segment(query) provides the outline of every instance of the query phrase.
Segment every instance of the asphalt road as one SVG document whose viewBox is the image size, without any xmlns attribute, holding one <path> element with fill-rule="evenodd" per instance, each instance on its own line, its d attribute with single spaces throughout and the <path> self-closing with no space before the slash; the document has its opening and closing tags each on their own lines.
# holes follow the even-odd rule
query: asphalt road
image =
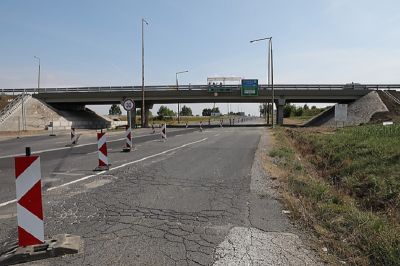
<svg viewBox="0 0 400 266">
<path fill-rule="evenodd" d="M 82 250 L 79 254 L 49 259 L 33 263 L 32 265 L 313 265 L 318 263 L 313 254 L 303 244 L 296 231 L 290 224 L 272 190 L 270 180 L 261 167 L 262 145 L 267 147 L 269 139 L 265 128 L 214 128 L 201 132 L 193 129 L 170 132 L 166 142 L 160 142 L 158 136 L 144 137 L 136 142 L 135 150 L 129 154 L 120 152 L 122 141 L 109 144 L 112 167 L 110 171 L 93 175 L 92 169 L 96 166 L 97 155 L 91 145 L 41 153 L 45 221 L 45 236 L 50 236 L 62 233 L 67 233 L 82 236 L 84 243 Z M 0 207 L 0 250 L 16 240 L 15 202 Z M 4 183 L 5 173 L 0 171 L 1 189 L 0 204 L 16 195 L 10 183 Z M 0 159 L 0 169 L 10 166 L 10 158 Z"/>
</svg>

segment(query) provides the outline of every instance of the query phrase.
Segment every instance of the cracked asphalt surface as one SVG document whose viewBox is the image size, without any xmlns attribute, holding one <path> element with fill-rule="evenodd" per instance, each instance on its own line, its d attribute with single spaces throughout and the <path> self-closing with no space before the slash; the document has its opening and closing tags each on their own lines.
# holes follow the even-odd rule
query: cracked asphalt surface
<svg viewBox="0 0 400 266">
<path fill-rule="evenodd" d="M 44 189 L 45 233 L 47 237 L 62 233 L 68 233 L 82 236 L 84 243 L 81 253 L 34 262 L 29 265 L 254 265 L 314 265 L 320 263 L 304 245 L 282 212 L 282 208 L 268 184 L 268 177 L 261 168 L 258 145 L 268 145 L 266 130 L 258 128 L 216 128 L 203 131 L 186 131 L 163 142 L 151 140 L 143 143 L 129 154 L 117 153 L 112 158 L 127 162 L 148 156 L 148 159 L 116 169 L 71 185 L 49 191 Z M 16 229 L 15 204 L 0 207 L 0 250 L 16 241 Z M 92 161 L 88 153 L 81 153 L 78 157 L 82 166 Z M 64 180 L 48 183 L 46 189 L 61 184 Z M 69 177 L 76 180 L 81 176 Z"/>
</svg>

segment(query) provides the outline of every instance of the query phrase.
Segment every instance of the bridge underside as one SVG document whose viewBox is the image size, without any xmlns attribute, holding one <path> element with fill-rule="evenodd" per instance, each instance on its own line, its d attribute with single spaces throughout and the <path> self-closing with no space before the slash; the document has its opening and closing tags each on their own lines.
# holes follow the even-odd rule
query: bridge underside
<svg viewBox="0 0 400 266">
<path fill-rule="evenodd" d="M 206 91 L 194 90 L 169 90 L 167 91 L 145 91 L 145 97 L 146 103 L 153 104 L 193 103 L 210 103 L 219 102 L 224 103 L 228 102 L 237 103 L 258 103 L 272 100 L 272 94 L 271 90 L 260 90 L 258 96 L 241 96 L 240 91 L 221 92 L 215 93 Z M 120 103 L 123 98 L 134 98 L 137 107 L 141 107 L 142 95 L 140 91 L 117 91 L 101 92 L 71 92 L 49 93 L 42 93 L 36 94 L 33 96 L 48 103 L 88 104 L 107 104 Z M 369 93 L 371 90 L 275 90 L 275 101 L 282 100 L 289 103 L 304 102 L 326 103 L 347 102 L 352 102 Z"/>
<path fill-rule="evenodd" d="M 169 90 L 145 91 L 145 107 L 146 121 L 148 121 L 147 115 L 154 104 L 194 103 L 251 103 L 272 102 L 272 91 L 266 89 L 260 90 L 258 96 L 242 96 L 240 90 L 234 90 L 226 92 L 212 92 L 205 90 Z M 59 109 L 79 109 L 88 104 L 95 105 L 120 103 L 125 98 L 133 98 L 137 107 L 142 109 L 142 96 L 141 91 L 137 90 L 128 91 L 123 91 L 71 92 L 64 92 L 50 93 L 42 92 L 33 96 Z M 283 123 L 283 106 L 287 103 L 305 102 L 324 103 L 347 103 L 352 102 L 369 93 L 369 90 L 300 90 L 276 89 L 274 98 L 277 109 L 276 121 L 278 125 Z"/>
</svg>

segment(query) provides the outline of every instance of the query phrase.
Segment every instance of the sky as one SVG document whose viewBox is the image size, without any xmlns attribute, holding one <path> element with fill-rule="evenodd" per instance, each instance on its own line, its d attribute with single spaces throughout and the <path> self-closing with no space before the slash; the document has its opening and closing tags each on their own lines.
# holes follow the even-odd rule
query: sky
<svg viewBox="0 0 400 266">
<path fill-rule="evenodd" d="M 145 18 L 150 23 L 145 28 L 145 85 L 174 84 L 176 71 L 186 70 L 190 71 L 179 76 L 180 84 L 206 84 L 207 77 L 224 76 L 234 76 L 259 79 L 260 83 L 267 83 L 267 43 L 249 44 L 250 40 L 269 36 L 273 36 L 274 58 L 274 83 L 399 83 L 400 63 L 400 1 L 396 0 L 223 0 L 148 0 L 144 1 L 126 0 L 105 1 L 101 0 L 0 0 L 0 88 L 37 87 L 37 55 L 41 60 L 41 87 L 132 85 L 141 85 L 141 19 Z M 258 109 L 256 104 L 231 104 L 231 109 L 256 114 Z M 204 107 L 212 107 L 211 103 L 190 105 L 195 113 L 199 114 Z M 100 113 L 106 113 L 109 106 L 93 106 Z M 226 112 L 228 104 L 219 104 L 220 110 Z M 154 106 L 153 113 L 157 111 L 158 106 Z M 171 109 L 176 109 L 176 105 L 171 105 Z"/>
</svg>

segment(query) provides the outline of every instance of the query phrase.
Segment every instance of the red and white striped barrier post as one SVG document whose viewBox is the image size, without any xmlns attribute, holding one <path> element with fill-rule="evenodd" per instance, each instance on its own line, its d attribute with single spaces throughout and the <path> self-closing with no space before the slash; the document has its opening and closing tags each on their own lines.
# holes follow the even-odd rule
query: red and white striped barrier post
<svg viewBox="0 0 400 266">
<path fill-rule="evenodd" d="M 41 180 L 40 156 L 30 156 L 30 147 L 26 147 L 26 156 L 16 157 L 15 162 L 16 189 L 17 199 L 17 208 L 18 234 L 19 246 L 23 247 L 32 245 L 43 244 L 44 242 L 44 234 L 43 211 L 42 203 Z"/>
<path fill-rule="evenodd" d="M 71 145 L 73 145 L 77 144 L 77 136 L 75 130 L 75 128 L 71 127 L 71 135 L 70 133 L 71 137 Z"/>
<path fill-rule="evenodd" d="M 132 147 L 132 131 L 130 126 L 128 124 L 126 127 L 126 131 L 125 136 L 126 141 L 124 146 L 123 149 L 124 152 L 130 152 Z"/>
<path fill-rule="evenodd" d="M 99 158 L 98 165 L 94 170 L 94 171 L 98 171 L 109 170 L 109 162 L 107 153 L 107 149 L 106 136 L 105 132 L 99 132 L 101 133 L 97 133 L 98 147 L 98 156 Z"/>
<path fill-rule="evenodd" d="M 165 141 L 167 137 L 166 132 L 166 124 L 165 122 L 162 126 L 161 133 L 161 137 L 163 141 Z"/>
</svg>

